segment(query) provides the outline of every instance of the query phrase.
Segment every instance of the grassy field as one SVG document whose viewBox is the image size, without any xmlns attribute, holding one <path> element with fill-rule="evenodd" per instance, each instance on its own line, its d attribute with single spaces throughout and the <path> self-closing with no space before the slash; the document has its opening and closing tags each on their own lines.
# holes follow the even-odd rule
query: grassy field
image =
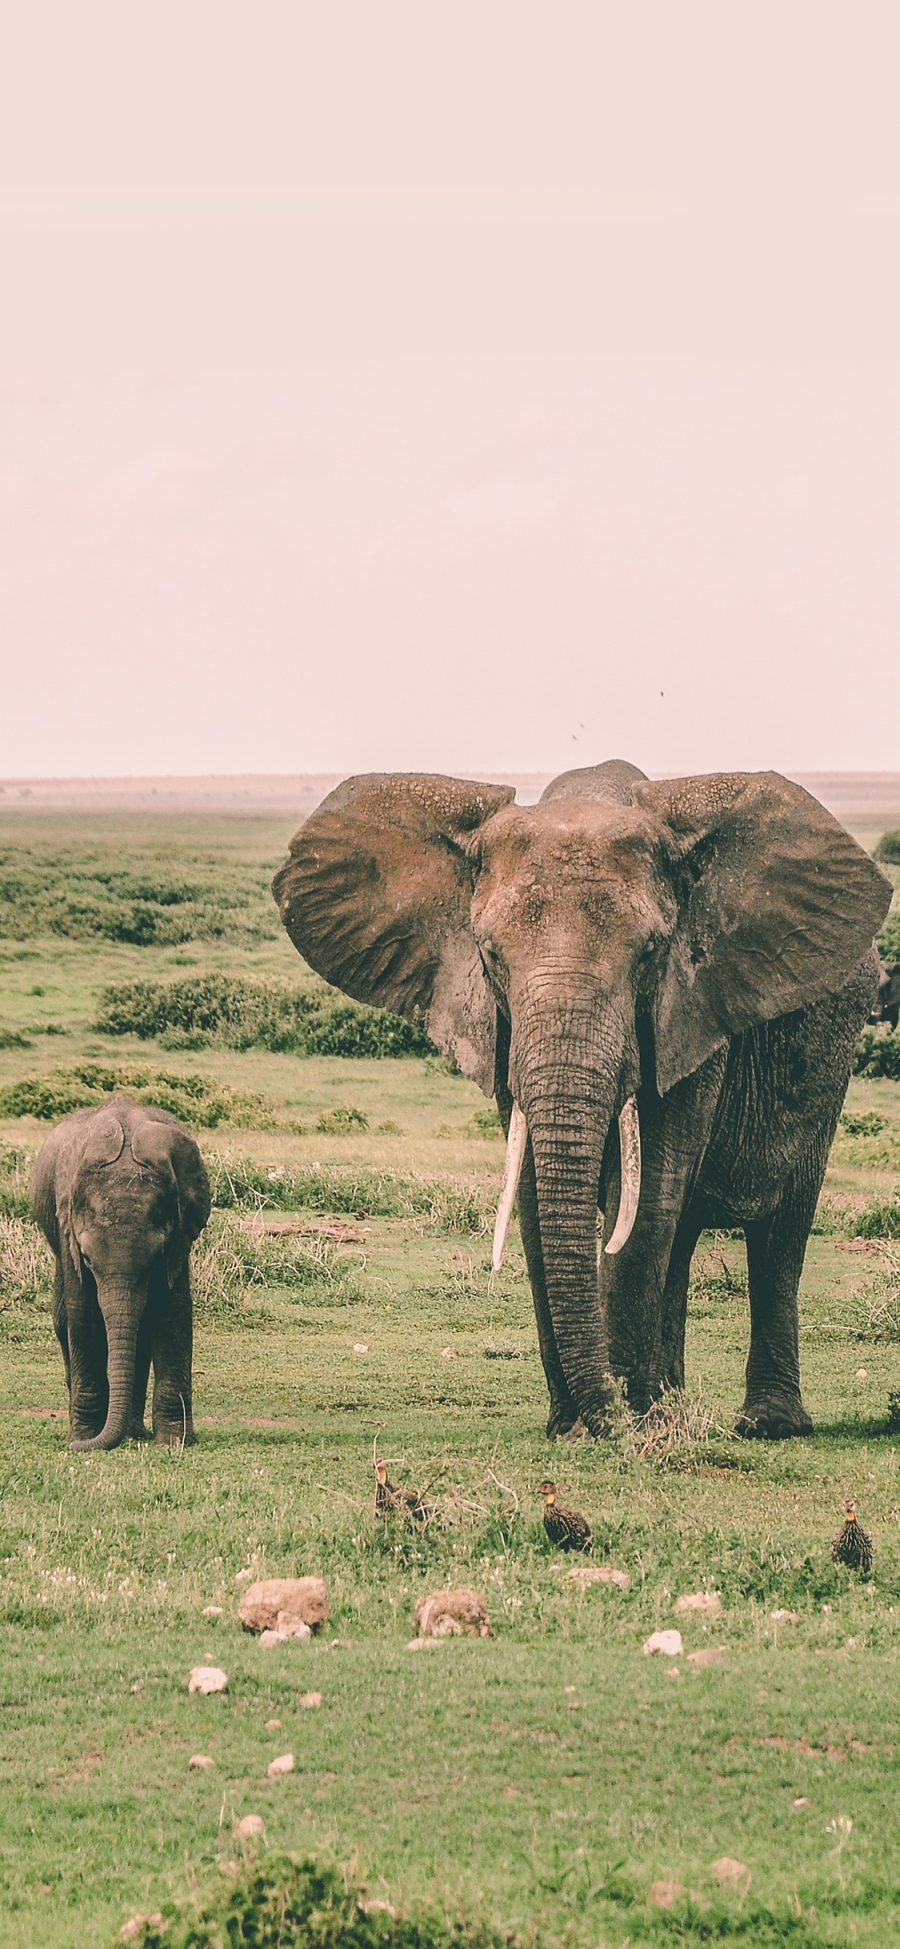
<svg viewBox="0 0 900 1949">
<path fill-rule="evenodd" d="M 890 1945 L 900 1939 L 900 1897 L 894 1863 L 900 1662 L 900 1417 L 887 1413 L 900 1376 L 900 1085 L 884 1079 L 852 1082 L 801 1291 L 804 1392 L 818 1430 L 813 1440 L 755 1447 L 731 1438 L 749 1336 L 742 1245 L 729 1237 L 703 1239 L 690 1300 L 688 1410 L 653 1442 L 633 1428 L 612 1444 L 546 1447 L 545 1394 L 521 1250 L 490 1280 L 488 1236 L 503 1147 L 480 1093 L 432 1057 L 298 1056 L 282 998 L 285 984 L 324 1003 L 281 932 L 266 886 L 289 837 L 282 821 L 17 817 L 0 825 L 0 1106 L 50 1106 L 101 1093 L 115 1077 L 187 1107 L 212 1170 L 217 1209 L 196 1255 L 195 1449 L 182 1456 L 135 1445 L 85 1458 L 67 1453 L 63 1368 L 48 1325 L 48 1259 L 24 1213 L 28 1165 L 50 1122 L 28 1114 L 0 1116 L 0 1944 L 70 1949 L 111 1942 L 125 1919 L 218 1881 L 238 1817 L 262 1814 L 269 1846 L 336 1857 L 374 1898 L 472 1917 L 573 1949 L 684 1942 Z M 239 1628 L 237 1607 L 247 1574 L 324 1574 L 332 1618 L 321 1638 L 265 1651 Z M 214 975 L 246 985 L 203 1029 L 100 1031 L 127 984 L 202 981 Z M 580 1587 L 545 1543 L 535 1487 L 550 1465 L 595 1526 L 595 1560 L 627 1571 L 630 1588 Z M 489 1606 L 495 1637 L 411 1655 L 416 1598 L 445 1584 L 473 1584 Z M 423 1535 L 374 1521 L 371 1458 L 376 1439 L 398 1479 L 428 1485 L 439 1515 Z M 876 1540 L 876 1575 L 866 1583 L 833 1566 L 828 1546 L 851 1490 Z M 646 1635 L 678 1622 L 687 1652 L 720 1648 L 711 1664 L 642 1656 Z M 200 1662 L 223 1664 L 231 1681 L 225 1698 L 188 1697 L 187 1671 Z M 722 1617 L 674 1616 L 679 1594 L 718 1591 Z M 263 1208 L 296 1213 L 303 1229 L 281 1239 L 253 1228 Z M 733 1857 L 748 1871 L 720 1886 L 712 1864 Z M 290 1750 L 295 1773 L 270 1780 L 268 1761 Z M 665 1909 L 650 1894 L 659 1881 L 681 1884 Z"/>
</svg>

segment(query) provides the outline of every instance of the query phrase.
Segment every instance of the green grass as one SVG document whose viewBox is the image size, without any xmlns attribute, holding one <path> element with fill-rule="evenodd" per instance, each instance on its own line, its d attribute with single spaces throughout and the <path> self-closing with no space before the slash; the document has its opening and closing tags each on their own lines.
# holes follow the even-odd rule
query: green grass
<svg viewBox="0 0 900 1949">
<path fill-rule="evenodd" d="M 164 1072 L 184 1085 L 256 1097 L 255 1122 L 203 1135 L 216 1207 L 195 1259 L 197 1448 L 180 1455 L 130 1444 L 110 1456 L 68 1454 L 62 1364 L 49 1326 L 49 1258 L 27 1217 L 27 1170 L 49 1125 L 29 1115 L 0 1122 L 0 1943 L 66 1949 L 110 1942 L 127 1916 L 171 1907 L 164 1944 L 222 1940 L 223 1915 L 266 1905 L 250 1867 L 234 1881 L 234 1819 L 260 1812 L 269 1845 L 260 1862 L 276 1907 L 297 1892 L 279 1851 L 346 1864 L 347 1885 L 415 1917 L 422 1949 L 457 1921 L 573 1949 L 716 1941 L 877 1949 L 900 1939 L 900 1907 L 892 1861 L 896 1814 L 894 1701 L 900 1676 L 900 1522 L 897 1485 L 897 1250 L 890 1238 L 900 1185 L 900 1089 L 887 1078 L 852 1082 L 801 1290 L 801 1354 L 815 1440 L 756 1446 L 731 1437 L 748 1337 L 742 1241 L 721 1234 L 701 1241 L 689 1305 L 689 1411 L 653 1441 L 627 1432 L 616 1443 L 546 1448 L 544 1388 L 521 1248 L 492 1280 L 488 1237 L 503 1143 L 478 1091 L 431 1059 L 305 1056 L 219 1042 L 167 1056 Z M 33 1047 L 0 1046 L 0 1089 L 95 1067 L 158 1066 L 142 1036 L 96 1037 L 103 989 L 183 978 L 172 947 L 47 936 L 0 942 L 7 1026 Z M 4 844 L 104 868 L 109 853 L 134 880 L 156 859 L 171 881 L 235 894 L 265 885 L 289 835 L 265 822 L 118 822 L 6 820 Z M 321 1639 L 266 1652 L 238 1626 L 245 1571 L 325 1574 L 333 1613 Z M 578 1588 L 544 1539 L 535 1487 L 550 1465 L 595 1526 L 595 1559 L 627 1570 L 630 1589 Z M 192 973 L 302 986 L 307 977 L 286 939 L 249 936 L 240 907 L 234 941 L 193 940 Z M 444 1583 L 473 1583 L 488 1605 L 496 1636 L 411 1655 L 415 1599 Z M 373 1519 L 372 1441 L 388 1453 L 395 1478 L 428 1487 L 439 1518 L 421 1535 Z M 876 1539 L 875 1578 L 862 1583 L 830 1562 L 829 1542 L 851 1491 Z M 706 1669 L 642 1656 L 646 1635 L 678 1621 L 688 1650 L 721 1645 L 724 1662 Z M 226 1698 L 188 1697 L 189 1667 L 209 1660 L 230 1673 Z M 676 1596 L 708 1587 L 722 1594 L 721 1621 L 674 1617 Z M 747 1863 L 748 1890 L 718 1888 L 711 1864 L 725 1854 Z M 670 1913 L 647 1902 L 650 1883 L 674 1877 L 687 1890 Z M 297 1756 L 294 1775 L 269 1781 L 266 1764 L 285 1750 Z M 283 1237 L 259 1228 L 264 1212 L 297 1225 Z M 188 1770 L 194 1752 L 213 1757 L 211 1771 Z"/>
</svg>

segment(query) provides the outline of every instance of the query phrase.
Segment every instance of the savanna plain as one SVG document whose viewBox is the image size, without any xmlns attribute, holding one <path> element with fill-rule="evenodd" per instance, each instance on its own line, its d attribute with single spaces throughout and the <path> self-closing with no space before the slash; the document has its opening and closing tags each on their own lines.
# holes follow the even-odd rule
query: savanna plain
<svg viewBox="0 0 900 1949">
<path fill-rule="evenodd" d="M 755 1445 L 732 1436 L 749 1334 L 743 1240 L 704 1236 L 691 1283 L 687 1397 L 605 1443 L 546 1444 L 546 1397 L 519 1241 L 492 1279 L 489 1236 L 504 1150 L 492 1106 L 400 1025 L 335 997 L 301 964 L 281 930 L 268 885 L 290 839 L 290 819 L 18 813 L 0 822 L 0 1770 L 0 1940 L 6 1949 L 110 1944 L 131 1916 L 138 1944 L 518 1941 L 591 1948 L 688 1942 L 892 1945 L 900 1939 L 896 1846 L 900 1725 L 900 1086 L 900 1033 L 869 1031 L 836 1141 L 801 1288 L 801 1350 L 814 1439 Z M 214 1215 L 194 1254 L 196 1448 L 182 1452 L 131 1443 L 110 1454 L 69 1454 L 62 1364 L 49 1322 L 50 1258 L 27 1213 L 29 1165 L 55 1118 L 117 1086 L 177 1111 L 197 1134 L 214 1184 Z M 263 1650 L 236 1615 L 249 1576 L 309 1573 L 327 1578 L 332 1617 L 316 1639 Z M 580 1581 L 545 1539 L 536 1487 L 549 1469 L 594 1525 L 594 1562 L 627 1572 L 628 1587 Z M 488 1607 L 495 1635 L 411 1654 L 416 1599 L 444 1585 L 473 1585 Z M 374 1516 L 372 1445 L 388 1456 L 393 1479 L 427 1489 L 436 1514 L 424 1530 Z M 831 1562 L 830 1542 L 850 1493 L 875 1540 L 875 1575 L 863 1579 Z M 224 1666 L 227 1695 L 188 1696 L 190 1667 Z M 678 1624 L 684 1656 L 643 1656 L 647 1635 Z M 249 1812 L 263 1817 L 266 1844 L 245 1856 L 233 1828 Z M 722 1615 L 674 1612 L 680 1595 L 718 1592 Z M 900 817 L 894 806 L 855 829 L 867 846 Z M 288 1855 L 325 1865 L 299 1893 Z M 884 945 L 900 958 L 898 895 Z M 268 1763 L 289 1751 L 296 1770 L 273 1780 Z"/>
</svg>

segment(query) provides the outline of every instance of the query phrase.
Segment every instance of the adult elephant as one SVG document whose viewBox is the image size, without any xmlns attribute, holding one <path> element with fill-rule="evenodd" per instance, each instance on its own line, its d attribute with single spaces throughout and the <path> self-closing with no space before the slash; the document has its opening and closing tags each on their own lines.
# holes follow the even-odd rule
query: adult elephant
<svg viewBox="0 0 900 1949">
<path fill-rule="evenodd" d="M 77 1110 L 62 1120 L 47 1139 L 36 1160 L 31 1189 L 33 1212 L 57 1259 L 52 1318 L 63 1355 L 69 1396 L 71 1447 L 76 1450 L 112 1449 L 129 1436 L 142 1436 L 150 1364 L 154 1367 L 153 1432 L 156 1441 L 192 1444 L 192 1312 L 188 1265 L 190 1248 L 208 1220 L 211 1199 L 206 1171 L 196 1143 L 173 1117 L 161 1108 L 136 1104 L 118 1093 L 99 1106 Z"/>
<path fill-rule="evenodd" d="M 518 1183 L 521 1226 L 550 1401 L 549 1434 L 608 1428 L 612 1373 L 624 1377 L 632 1406 L 642 1411 L 663 1387 L 682 1384 L 689 1262 L 705 1225 L 743 1225 L 748 1248 L 751 1337 L 741 1429 L 774 1437 L 811 1431 L 800 1390 L 796 1301 L 805 1248 L 858 1034 L 877 988 L 873 937 L 891 898 L 886 879 L 846 832 L 807 792 L 775 774 L 720 774 L 655 783 L 621 760 L 559 777 L 536 806 L 516 806 L 514 789 L 438 776 L 385 774 L 351 778 L 332 792 L 297 834 L 273 885 L 284 923 L 298 950 L 319 973 L 357 999 L 394 1009 L 415 1022 L 498 1104 L 509 1141 L 500 1235 Z M 608 1241 L 597 1272 L 598 1197 Z"/>
</svg>

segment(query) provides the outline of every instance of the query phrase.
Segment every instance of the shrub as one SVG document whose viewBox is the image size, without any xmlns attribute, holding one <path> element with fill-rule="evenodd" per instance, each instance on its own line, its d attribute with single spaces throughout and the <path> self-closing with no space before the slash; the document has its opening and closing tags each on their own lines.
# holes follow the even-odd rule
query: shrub
<svg viewBox="0 0 900 1949">
<path fill-rule="evenodd" d="M 877 860 L 891 863 L 900 864 L 900 830 L 895 829 L 884 832 L 881 836 L 874 850 L 874 856 Z"/>
<path fill-rule="evenodd" d="M 33 1153 L 17 1146 L 3 1144 L 0 1148 L 0 1216 L 26 1218 L 31 1213 L 29 1189 L 31 1171 L 34 1159 Z"/>
<path fill-rule="evenodd" d="M 0 1115 L 9 1117 L 32 1116 L 43 1121 L 55 1121 L 75 1109 L 103 1101 L 103 1097 L 122 1090 L 140 1102 L 156 1104 L 185 1122 L 206 1129 L 225 1123 L 255 1127 L 271 1127 L 273 1118 L 262 1096 L 214 1083 L 196 1075 L 180 1076 L 135 1065 L 108 1068 L 87 1062 L 68 1070 L 21 1078 L 0 1091 Z"/>
<path fill-rule="evenodd" d="M 889 914 L 878 940 L 878 946 L 881 957 L 885 963 L 900 960 L 900 906 L 894 911 Z"/>
<path fill-rule="evenodd" d="M 321 1238 L 278 1237 L 246 1231 L 224 1216 L 216 1216 L 196 1244 L 192 1257 L 192 1285 L 197 1318 L 226 1326 L 247 1324 L 247 1293 L 269 1290 L 301 1295 L 307 1304 L 345 1306 L 358 1302 L 361 1296 L 352 1266 L 348 1266 L 329 1242 Z"/>
<path fill-rule="evenodd" d="M 442 1230 L 476 1234 L 486 1232 L 493 1220 L 494 1203 L 481 1203 L 475 1193 L 467 1187 L 365 1168 L 317 1167 L 291 1172 L 278 1165 L 259 1164 L 254 1160 L 213 1153 L 206 1157 L 215 1207 L 251 1211 L 267 1207 L 285 1210 L 307 1209 L 365 1219 L 375 1217 L 418 1217 Z"/>
<path fill-rule="evenodd" d="M 900 1033 L 869 1026 L 863 1030 L 856 1047 L 853 1064 L 853 1073 L 858 1076 L 873 1078 L 884 1078 L 900 1081 Z"/>
<path fill-rule="evenodd" d="M 316 1127 L 317 1131 L 322 1134 L 337 1135 L 346 1134 L 354 1130 L 369 1130 L 369 1119 L 365 1112 L 352 1105 L 338 1105 L 320 1115 Z"/>
<path fill-rule="evenodd" d="M 315 978 L 296 988 L 285 982 L 214 973 L 165 983 L 138 980 L 105 989 L 95 1027 L 109 1035 L 133 1034 L 141 1038 L 165 1037 L 170 1047 L 222 1045 L 240 1050 L 255 1048 L 304 1056 L 381 1057 L 428 1053 L 433 1046 L 421 1030 L 388 1012 L 349 1001 Z"/>
<path fill-rule="evenodd" d="M 107 939 L 139 946 L 178 945 L 191 940 L 228 938 L 255 941 L 278 933 L 278 917 L 268 886 L 268 872 L 200 853 L 188 859 L 189 877 L 172 876 L 168 854 L 136 850 L 128 867 L 120 865 L 119 840 L 79 853 L 36 844 L 0 850 L 0 909 L 4 937 L 23 941 L 47 935 L 81 939 Z"/>
<path fill-rule="evenodd" d="M 20 1032 L 9 1028 L 0 1028 L 0 1050 L 21 1049 L 29 1049 L 32 1045 L 28 1038 Z"/>
<path fill-rule="evenodd" d="M 861 1137 L 876 1136 L 888 1127 L 889 1119 L 874 1112 L 844 1112 L 840 1119 L 840 1127 L 848 1136 Z"/>
<path fill-rule="evenodd" d="M 133 1949 L 226 1949 L 227 1945 L 252 1944 L 255 1949 L 512 1949 L 516 1938 L 496 1932 L 468 1917 L 452 1922 L 421 1909 L 408 1918 L 381 1900 L 367 1902 L 364 1890 L 353 1889 L 335 1867 L 312 1860 L 272 1854 L 221 1873 L 207 1889 L 159 1912 L 127 1924 Z"/>
<path fill-rule="evenodd" d="M 900 1239 L 900 1191 L 895 1191 L 892 1198 L 888 1200 L 872 1199 L 850 1222 L 851 1235 L 876 1239 Z"/>
<path fill-rule="evenodd" d="M 900 1247 L 887 1245 L 879 1256 L 882 1262 L 883 1270 L 868 1291 L 857 1297 L 855 1304 L 855 1317 L 851 1330 L 853 1338 L 892 1343 L 900 1342 Z"/>
</svg>

